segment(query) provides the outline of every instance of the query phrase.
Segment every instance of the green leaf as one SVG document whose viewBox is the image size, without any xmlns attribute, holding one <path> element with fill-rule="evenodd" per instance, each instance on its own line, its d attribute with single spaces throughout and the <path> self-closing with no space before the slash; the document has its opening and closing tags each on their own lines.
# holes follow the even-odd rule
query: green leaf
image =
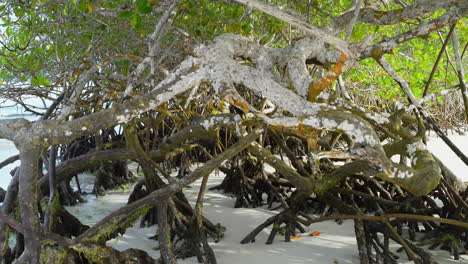
<svg viewBox="0 0 468 264">
<path fill-rule="evenodd" d="M 13 35 L 13 29 L 11 27 L 7 27 L 6 30 L 7 35 L 9 36 Z"/>
<path fill-rule="evenodd" d="M 87 12 L 88 11 L 87 2 L 86 0 L 80 0 L 78 3 L 78 7 L 80 11 L 85 12 Z"/>
<path fill-rule="evenodd" d="M 148 1 L 146 0 L 137 0 L 137 8 L 138 12 L 143 14 L 143 12 L 148 6 Z"/>
<path fill-rule="evenodd" d="M 40 74 L 38 75 L 34 75 L 32 79 L 31 80 L 31 84 L 33 84 L 35 86 L 50 86 L 50 82 L 48 80 L 44 75 Z"/>
<path fill-rule="evenodd" d="M 118 17 L 121 18 L 127 18 L 131 17 L 134 13 L 133 11 L 126 10 L 128 11 L 124 11 L 120 13 L 119 13 Z"/>
<path fill-rule="evenodd" d="M 144 8 L 140 10 L 139 9 L 139 13 L 144 14 L 148 14 L 152 12 L 152 7 L 150 6 L 148 6 Z"/>
<path fill-rule="evenodd" d="M 19 8 L 16 8 L 12 11 L 14 11 L 15 16 L 20 17 L 21 17 L 23 12 L 25 12 L 23 10 Z"/>
<path fill-rule="evenodd" d="M 130 21 L 131 27 L 136 30 L 137 30 L 141 29 L 142 25 L 142 20 L 140 15 L 135 13 L 132 17 Z"/>
</svg>

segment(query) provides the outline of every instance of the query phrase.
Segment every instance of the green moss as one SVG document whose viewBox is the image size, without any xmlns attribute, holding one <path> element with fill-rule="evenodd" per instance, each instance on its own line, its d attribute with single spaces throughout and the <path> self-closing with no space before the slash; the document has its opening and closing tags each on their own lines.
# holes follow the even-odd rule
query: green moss
<svg viewBox="0 0 468 264">
<path fill-rule="evenodd" d="M 59 248 L 58 244 L 52 241 L 47 240 L 43 240 L 42 242 L 41 240 L 42 249 L 41 247 L 40 263 L 43 264 L 51 264 L 49 263 L 58 264 L 66 264 L 67 262 L 68 254 L 68 250 L 63 248 Z"/>
<path fill-rule="evenodd" d="M 119 186 L 120 189 L 124 191 L 127 191 L 129 186 L 129 184 L 121 184 L 123 185 Z"/>
<path fill-rule="evenodd" d="M 55 227 L 57 224 L 56 220 L 58 219 L 55 217 L 60 210 L 61 210 L 62 206 L 60 200 L 60 196 L 58 192 L 54 197 L 50 206 L 50 211 L 51 209 L 50 215 L 50 219 L 48 228 L 50 231 L 54 231 Z"/>
<path fill-rule="evenodd" d="M 458 238 L 452 235 L 445 235 L 442 239 L 442 241 L 448 242 L 451 247 L 459 247 L 461 244 L 461 240 Z"/>
<path fill-rule="evenodd" d="M 86 246 L 79 244 L 80 245 L 76 245 L 72 246 L 72 249 L 81 255 L 82 255 L 91 263 L 109 263 L 107 251 L 100 247 L 92 245 L 88 245 Z"/>
<path fill-rule="evenodd" d="M 122 216 L 116 217 L 118 218 L 113 218 L 111 222 L 106 224 L 99 230 L 97 234 L 84 240 L 84 242 L 87 242 L 95 244 L 99 244 L 103 245 L 108 239 L 115 237 L 117 233 L 133 225 L 134 222 L 141 216 L 146 214 L 153 206 L 147 205 L 141 208 L 130 217 Z"/>
</svg>

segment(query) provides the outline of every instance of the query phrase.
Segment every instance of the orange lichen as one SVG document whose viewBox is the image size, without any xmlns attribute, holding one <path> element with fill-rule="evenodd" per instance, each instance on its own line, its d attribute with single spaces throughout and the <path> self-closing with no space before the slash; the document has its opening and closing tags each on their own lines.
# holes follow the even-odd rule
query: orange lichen
<svg viewBox="0 0 468 264">
<path fill-rule="evenodd" d="M 296 236 L 291 236 L 291 240 L 297 240 L 301 238 L 302 237 Z"/>
<path fill-rule="evenodd" d="M 276 132 L 282 133 L 296 137 L 301 139 L 304 140 L 309 150 L 313 149 L 317 149 L 318 135 L 318 131 L 309 126 L 299 123 L 296 127 L 286 127 L 282 125 L 270 125 L 269 128 Z M 300 123 L 305 117 L 298 117 Z"/>
<path fill-rule="evenodd" d="M 318 135 L 317 130 L 310 127 L 302 124 L 297 124 L 299 125 L 295 128 L 289 128 L 283 129 L 283 132 L 303 139 L 306 142 L 308 150 L 315 149 L 317 149 Z"/>
<path fill-rule="evenodd" d="M 285 127 L 282 125 L 270 125 L 269 128 L 276 132 L 281 132 L 283 131 Z"/>
<path fill-rule="evenodd" d="M 315 101 L 315 100 L 321 92 L 337 79 L 339 75 L 343 72 L 343 68 L 347 59 L 347 57 L 342 51 L 339 61 L 332 66 L 325 76 L 320 79 L 321 80 L 311 82 L 308 89 L 308 101 Z"/>
<path fill-rule="evenodd" d="M 245 102 L 244 102 L 241 100 L 234 98 L 230 95 L 227 95 L 222 98 L 222 99 L 226 101 L 230 104 L 237 107 L 238 108 L 245 114 L 249 113 L 250 112 L 248 104 Z"/>
<path fill-rule="evenodd" d="M 249 113 L 249 108 L 247 104 L 247 103 L 240 101 L 242 100 L 233 99 L 232 102 L 233 105 L 241 109 L 244 113 L 245 114 Z"/>
<path fill-rule="evenodd" d="M 313 129 L 309 129 L 311 128 L 307 126 L 300 123 L 299 123 L 297 127 L 297 131 L 301 134 L 306 135 L 311 134 L 315 134 L 315 130 Z"/>
</svg>

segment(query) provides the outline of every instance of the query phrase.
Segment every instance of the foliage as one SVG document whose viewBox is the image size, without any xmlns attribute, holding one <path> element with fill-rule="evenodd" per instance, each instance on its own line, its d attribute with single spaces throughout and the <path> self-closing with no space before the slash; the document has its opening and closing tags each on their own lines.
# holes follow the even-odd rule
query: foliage
<svg viewBox="0 0 468 264">
<path fill-rule="evenodd" d="M 146 47 L 143 42 L 153 29 L 161 15 L 157 10 L 162 1 L 151 0 L 123 1 L 98 1 L 79 0 L 64 2 L 44 1 L 31 1 L 26 5 L 19 2 L 3 2 L 0 6 L 2 17 L 2 46 L 0 50 L 0 79 L 4 88 L 10 87 L 18 83 L 24 83 L 41 89 L 28 89 L 29 93 L 43 94 L 48 90 L 60 93 L 61 87 L 73 85 L 84 71 L 100 61 L 116 56 L 143 56 Z M 273 47 L 282 47 L 302 37 L 302 32 L 277 19 L 256 10 L 231 3 L 202 0 L 189 0 L 181 3 L 174 19 L 174 27 L 186 32 L 193 41 L 207 40 L 224 33 L 234 33 L 248 36 L 261 44 Z M 397 71 L 411 84 L 412 90 L 417 98 L 421 97 L 429 75 L 449 28 L 445 28 L 439 31 L 431 33 L 424 39 L 414 39 L 405 43 L 394 50 L 392 55 L 386 55 Z M 371 91 L 372 101 L 379 100 L 384 105 L 390 105 L 397 101 L 404 102 L 404 95 L 372 59 L 366 59 L 343 74 L 345 84 L 356 97 L 360 97 L 359 91 L 363 89 Z M 326 25 L 330 19 L 325 13 L 337 16 L 352 6 L 352 1 L 337 1 L 314 1 L 310 3 L 298 1 L 273 1 L 272 4 L 290 8 L 301 14 L 313 24 Z M 418 20 L 409 20 L 402 23 L 388 26 L 357 24 L 354 29 L 351 41 L 360 41 L 370 34 L 377 40 L 404 32 L 418 24 Z M 453 48 L 449 44 L 446 49 L 446 54 L 442 57 L 429 89 L 434 92 L 454 86 L 458 81 L 453 60 Z M 127 76 L 136 65 L 135 59 L 123 59 L 102 68 L 102 73 L 121 73 Z M 175 45 L 185 52 L 187 47 L 181 42 L 179 32 L 171 31 L 165 38 L 165 46 Z M 466 43 L 468 39 L 468 25 L 465 18 L 458 23 L 457 28 L 460 43 Z M 124 86 L 123 82 L 101 81 L 100 86 Z M 392 2 L 389 6 L 376 5 L 382 10 L 401 7 Z M 443 10 L 426 16 L 423 20 L 428 20 L 441 15 Z M 181 59 L 178 54 L 173 63 Z M 324 12 L 318 12 L 314 7 L 320 8 Z"/>
</svg>

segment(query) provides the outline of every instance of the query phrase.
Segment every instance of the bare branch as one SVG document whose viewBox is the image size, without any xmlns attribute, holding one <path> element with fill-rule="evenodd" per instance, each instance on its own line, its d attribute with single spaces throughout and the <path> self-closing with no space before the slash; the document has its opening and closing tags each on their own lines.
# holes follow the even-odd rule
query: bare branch
<svg viewBox="0 0 468 264">
<path fill-rule="evenodd" d="M 455 57 L 457 68 L 457 72 L 460 84 L 460 88 L 464 102 L 466 119 L 465 121 L 468 122 L 468 102 L 467 87 L 465 79 L 465 74 L 462 62 L 462 58 L 460 54 L 460 47 L 459 42 L 456 31 L 454 31 L 452 37 L 452 43 L 454 50 Z"/>
<path fill-rule="evenodd" d="M 362 0 L 357 0 L 353 14 L 353 16 L 347 28 L 347 32 L 346 34 L 345 41 L 349 41 L 350 37 L 351 38 L 353 30 L 359 16 L 360 10 L 361 10 Z"/>
<path fill-rule="evenodd" d="M 417 1 L 413 4 L 404 8 L 387 11 L 381 11 L 370 8 L 362 8 L 358 17 L 357 18 L 356 23 L 367 23 L 377 25 L 390 25 L 400 23 L 403 21 L 417 18 L 425 14 L 434 12 L 443 9 L 447 9 L 455 5 L 460 5 L 462 1 L 456 0 L 443 0 L 439 1 L 435 0 L 423 0 Z M 341 15 L 335 19 L 330 27 L 338 32 L 344 30 L 354 20 L 355 10 L 352 10 Z"/>
<path fill-rule="evenodd" d="M 196 169 L 192 173 L 175 183 L 168 185 L 153 192 L 147 196 L 139 200 L 125 206 L 105 217 L 100 221 L 74 240 L 78 243 L 88 241 L 96 241 L 100 243 L 105 243 L 109 237 L 111 233 L 113 233 L 117 223 L 121 225 L 128 222 L 132 222 L 135 220 L 135 216 L 144 209 L 150 207 L 156 202 L 162 199 L 166 199 L 188 185 L 210 173 L 224 161 L 231 158 L 251 144 L 264 130 L 257 128 L 229 148 L 225 151 L 209 161 L 205 163 L 205 165 Z"/>
<path fill-rule="evenodd" d="M 140 84 L 144 80 L 141 77 L 148 66 L 151 65 L 151 71 L 154 75 L 155 67 L 155 57 L 160 51 L 164 35 L 172 23 L 172 18 L 175 14 L 177 5 L 180 2 L 177 0 L 169 0 L 169 5 L 163 15 L 160 19 L 155 29 L 152 34 L 148 38 L 148 55 L 137 67 L 131 74 L 127 83 L 127 86 L 124 92 L 124 96 L 129 96 L 132 92 L 134 88 Z"/>
<path fill-rule="evenodd" d="M 394 48 L 400 44 L 413 39 L 423 37 L 436 30 L 442 28 L 448 24 L 454 23 L 462 18 L 468 14 L 468 3 L 464 3 L 459 7 L 449 9 L 446 13 L 439 17 L 431 21 L 426 23 L 422 23 L 417 27 L 404 33 L 398 35 L 387 39 L 381 42 L 367 47 L 363 50 L 359 56 L 359 60 L 366 58 L 373 57 L 377 57 L 387 53 L 391 53 Z"/>
<path fill-rule="evenodd" d="M 298 14 L 291 10 L 285 8 L 281 8 L 277 6 L 271 4 L 256 0 L 231 0 L 233 1 L 258 10 L 265 13 L 277 18 L 298 28 L 313 36 L 323 39 L 327 43 L 335 47 L 346 54 L 348 57 L 352 57 L 353 53 L 350 51 L 348 46 L 345 41 L 336 37 L 329 33 L 306 22 L 306 19 L 302 17 Z"/>
</svg>

